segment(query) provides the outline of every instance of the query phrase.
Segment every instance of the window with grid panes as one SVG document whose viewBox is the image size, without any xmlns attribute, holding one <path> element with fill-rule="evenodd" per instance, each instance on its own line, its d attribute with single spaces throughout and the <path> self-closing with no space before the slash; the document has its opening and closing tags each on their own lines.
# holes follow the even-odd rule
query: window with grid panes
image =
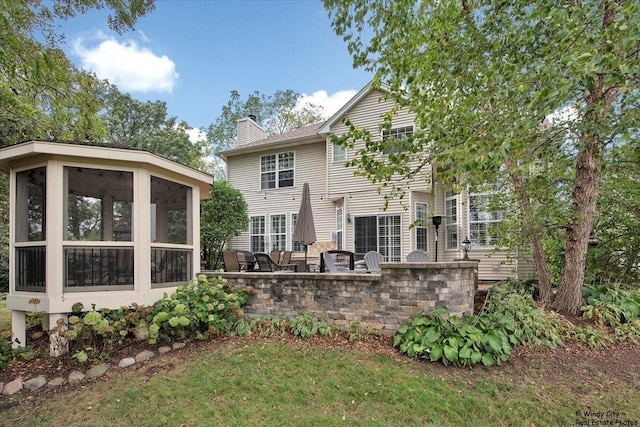
<svg viewBox="0 0 640 427">
<path fill-rule="evenodd" d="M 392 146 L 382 151 L 384 154 L 395 153 L 401 152 L 400 140 L 413 134 L 413 126 L 407 126 L 405 127 L 401 127 L 393 128 L 389 130 L 383 130 L 382 135 L 383 142 L 390 138 L 397 140 L 397 145 L 392 142 Z"/>
<path fill-rule="evenodd" d="M 414 225 L 415 245 L 415 249 L 424 251 L 428 253 L 428 204 L 424 202 L 415 202 L 415 221 Z"/>
<path fill-rule="evenodd" d="M 291 223 L 292 221 L 291 230 L 291 243 L 292 251 L 297 252 L 305 252 L 304 245 L 298 242 L 294 242 L 293 239 L 293 232 L 297 223 L 298 215 L 297 213 L 293 213 L 292 215 L 291 213 Z"/>
<path fill-rule="evenodd" d="M 470 238 L 474 245 L 483 248 L 493 248 L 497 242 L 498 236 L 496 228 L 506 215 L 505 210 L 500 210 L 492 209 L 490 204 L 492 193 L 482 193 L 480 194 L 471 194 L 469 197 L 469 218 Z"/>
<path fill-rule="evenodd" d="M 445 241 L 446 249 L 454 250 L 458 249 L 458 195 L 448 191 L 445 195 Z"/>
<path fill-rule="evenodd" d="M 251 252 L 265 252 L 265 216 L 254 216 L 250 218 L 250 248 Z"/>
<path fill-rule="evenodd" d="M 286 250 L 286 216 L 287 215 L 283 214 L 270 215 L 270 234 L 271 250 L 279 250 L 283 251 Z"/>
<path fill-rule="evenodd" d="M 292 187 L 294 183 L 295 157 L 294 152 L 287 152 L 283 153 L 261 156 L 261 190 L 288 187 Z"/>
</svg>

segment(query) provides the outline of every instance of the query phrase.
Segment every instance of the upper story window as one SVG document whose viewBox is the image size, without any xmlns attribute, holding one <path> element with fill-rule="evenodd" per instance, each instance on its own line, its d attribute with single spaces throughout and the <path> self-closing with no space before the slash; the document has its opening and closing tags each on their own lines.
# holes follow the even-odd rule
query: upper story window
<svg viewBox="0 0 640 427">
<path fill-rule="evenodd" d="M 494 193 L 478 193 L 469 195 L 469 221 L 470 237 L 473 243 L 482 248 L 491 248 L 495 246 L 498 238 L 497 226 L 506 216 L 506 211 L 499 209 L 491 205 L 491 198 Z"/>
<path fill-rule="evenodd" d="M 401 152 L 401 147 L 399 141 L 406 137 L 412 136 L 413 132 L 413 126 L 408 126 L 404 127 L 393 128 L 389 130 L 383 130 L 382 135 L 383 142 L 391 138 L 395 139 L 397 142 L 391 141 L 391 146 L 383 151 L 384 154 L 395 153 Z"/>
<path fill-rule="evenodd" d="M 341 162 L 346 161 L 347 155 L 347 151 L 346 147 L 343 146 L 338 144 L 332 144 L 333 156 L 333 162 Z"/>
<path fill-rule="evenodd" d="M 295 158 L 294 152 L 288 152 L 261 156 L 261 190 L 287 187 L 292 187 L 294 184 L 294 180 Z"/>
</svg>

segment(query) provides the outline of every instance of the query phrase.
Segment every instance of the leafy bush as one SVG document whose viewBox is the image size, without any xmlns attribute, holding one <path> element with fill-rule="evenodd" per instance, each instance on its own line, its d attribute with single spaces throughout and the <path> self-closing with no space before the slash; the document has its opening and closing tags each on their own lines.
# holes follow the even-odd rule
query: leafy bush
<svg viewBox="0 0 640 427">
<path fill-rule="evenodd" d="M 415 316 L 410 325 L 402 325 L 398 330 L 394 338 L 394 347 L 398 347 L 400 352 L 409 356 L 427 358 L 431 361 L 441 361 L 444 365 L 452 364 L 456 366 L 472 366 L 480 362 L 488 366 L 507 360 L 512 350 L 504 330 L 497 328 L 484 331 L 477 327 L 478 318 L 467 314 L 462 317 L 450 316 L 448 308 L 443 306 L 438 306 L 428 314 Z"/>
<path fill-rule="evenodd" d="M 231 333 L 237 320 L 244 315 L 241 307 L 245 305 L 253 291 L 251 287 L 232 291 L 229 286 L 227 280 L 219 277 L 211 285 L 205 275 L 200 275 L 197 283 L 192 282 L 185 286 L 178 287 L 170 298 L 166 296 L 154 304 L 149 329 L 149 342 L 154 344 L 160 341 L 168 341 L 176 338 L 181 339 L 207 339 L 211 336 L 220 334 Z"/>
<path fill-rule="evenodd" d="M 487 367 L 507 360 L 511 352 L 512 346 L 526 344 L 542 344 L 550 346 L 562 345 L 562 338 L 565 328 L 559 317 L 553 314 L 544 312 L 536 307 L 531 291 L 527 286 L 513 287 L 511 282 L 494 286 L 488 296 L 482 313 L 478 317 L 466 314 L 461 317 L 451 316 L 447 307 L 439 306 L 429 313 L 414 317 L 410 325 L 401 325 L 394 338 L 394 347 L 399 348 L 400 352 L 412 357 L 419 357 L 448 364 L 469 367 L 481 362 Z"/>
<path fill-rule="evenodd" d="M 587 344 L 589 347 L 594 348 L 605 347 L 610 340 L 598 330 L 594 328 L 590 325 L 586 325 L 586 326 L 576 329 L 571 334 L 578 340 Z"/>
<path fill-rule="evenodd" d="M 332 329 L 328 319 L 314 319 L 310 314 L 306 313 L 306 314 L 299 315 L 292 317 L 289 321 L 290 331 L 294 336 L 298 336 L 307 339 L 319 334 L 323 336 L 330 336 L 332 333 Z"/>
<path fill-rule="evenodd" d="M 583 296 L 586 300 L 586 304 L 582 308 L 583 318 L 588 319 L 593 319 L 597 324 L 609 326 L 614 328 L 639 318 L 640 316 L 640 290 L 625 290 L 613 285 L 604 285 L 600 286 L 590 285 L 583 286 Z"/>
</svg>

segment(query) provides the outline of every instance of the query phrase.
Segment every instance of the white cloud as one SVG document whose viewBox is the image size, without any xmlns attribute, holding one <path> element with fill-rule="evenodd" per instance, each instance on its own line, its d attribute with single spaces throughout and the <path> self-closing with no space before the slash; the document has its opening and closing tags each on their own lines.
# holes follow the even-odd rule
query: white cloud
<svg viewBox="0 0 640 427">
<path fill-rule="evenodd" d="M 189 136 L 189 140 L 193 143 L 200 142 L 198 141 L 206 140 L 206 135 L 205 131 L 199 128 L 190 128 L 186 131 Z"/>
<path fill-rule="evenodd" d="M 342 90 L 330 95 L 324 90 L 317 91 L 310 95 L 308 95 L 303 93 L 301 98 L 298 102 L 298 105 L 311 104 L 322 106 L 326 115 L 325 119 L 331 116 L 347 103 L 358 91 L 351 89 L 349 90 Z"/>
<path fill-rule="evenodd" d="M 81 58 L 82 68 L 92 71 L 100 78 L 108 79 L 110 83 L 117 85 L 124 92 L 166 92 L 171 93 L 179 75 L 175 69 L 175 63 L 165 55 L 159 55 L 131 40 L 119 41 L 111 37 L 107 37 L 99 32 L 95 38 L 100 42 L 92 45 L 83 39 L 76 39 L 73 44 L 73 52 Z"/>
</svg>

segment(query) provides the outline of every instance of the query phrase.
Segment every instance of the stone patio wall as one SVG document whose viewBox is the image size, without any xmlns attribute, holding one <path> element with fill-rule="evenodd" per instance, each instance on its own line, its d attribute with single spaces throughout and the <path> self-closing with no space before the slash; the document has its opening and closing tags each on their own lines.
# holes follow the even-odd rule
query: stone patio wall
<svg viewBox="0 0 640 427">
<path fill-rule="evenodd" d="M 376 329 L 382 333 L 393 334 L 399 326 L 406 323 L 417 314 L 427 312 L 440 305 L 448 306 L 452 313 L 460 315 L 465 312 L 473 312 L 474 297 L 477 284 L 477 262 L 469 261 L 426 263 L 381 263 L 381 274 L 328 273 L 260 272 L 224 273 L 204 272 L 210 276 L 220 275 L 227 279 L 231 286 L 252 286 L 255 291 L 244 310 L 249 317 L 261 317 L 282 314 L 289 316 L 308 313 L 319 318 L 327 315 L 336 325 L 345 328 L 355 321 L 360 321 L 363 326 Z"/>
</svg>

